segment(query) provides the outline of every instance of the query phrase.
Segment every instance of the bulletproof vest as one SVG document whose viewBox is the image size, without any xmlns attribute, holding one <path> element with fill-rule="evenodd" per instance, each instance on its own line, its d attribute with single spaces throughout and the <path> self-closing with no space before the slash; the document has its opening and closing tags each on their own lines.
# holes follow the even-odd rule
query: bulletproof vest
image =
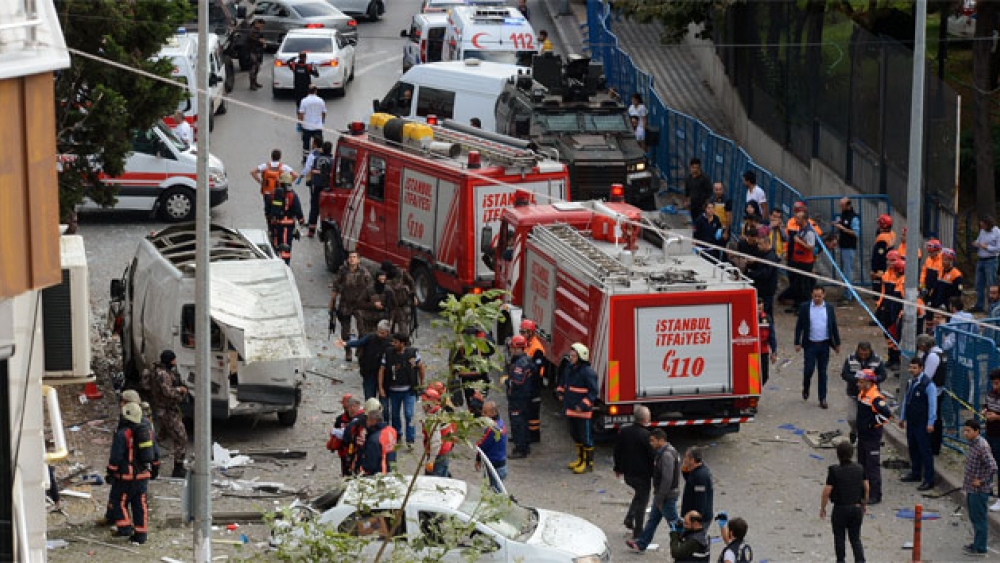
<svg viewBox="0 0 1000 563">
<path fill-rule="evenodd" d="M 855 249 L 857 248 L 857 236 L 851 236 L 843 232 L 838 232 L 838 246 L 842 248 Z M 856 216 L 857 216 L 853 209 L 850 209 L 841 213 L 839 223 L 847 229 L 851 229 L 851 223 Z"/>
<path fill-rule="evenodd" d="M 405 348 L 402 353 L 397 353 L 391 346 L 385 350 L 385 363 L 387 372 L 384 385 L 388 387 L 399 386 L 414 386 L 418 384 L 418 380 L 417 369 L 410 364 L 410 360 L 416 357 L 416 350 L 410 347 Z"/>
</svg>

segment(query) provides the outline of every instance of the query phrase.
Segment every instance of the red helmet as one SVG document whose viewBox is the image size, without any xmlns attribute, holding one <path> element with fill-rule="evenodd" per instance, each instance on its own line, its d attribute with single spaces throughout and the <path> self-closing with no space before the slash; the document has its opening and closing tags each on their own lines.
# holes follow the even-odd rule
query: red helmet
<svg viewBox="0 0 1000 563">
<path fill-rule="evenodd" d="M 444 383 L 440 381 L 434 381 L 428 385 L 428 389 L 436 391 L 440 396 L 445 396 L 446 387 Z"/>
<path fill-rule="evenodd" d="M 523 319 L 520 324 L 520 330 L 526 330 L 535 331 L 537 328 L 537 324 L 533 320 L 527 319 Z"/>
<path fill-rule="evenodd" d="M 352 397 L 352 395 L 348 393 L 345 393 L 342 398 L 342 405 L 346 407 L 349 401 Z"/>
<path fill-rule="evenodd" d="M 800 210 L 803 210 L 807 209 L 807 205 L 804 202 L 800 201 L 796 201 L 793 205 L 793 212 L 796 212 Z"/>
<path fill-rule="evenodd" d="M 937 239 L 929 239 L 926 244 L 926 248 L 928 252 L 936 252 L 942 250 L 942 246 L 941 242 Z"/>
<path fill-rule="evenodd" d="M 428 387 L 422 395 L 423 400 L 431 402 L 438 402 L 441 397 L 440 393 L 436 390 L 430 387 Z"/>
<path fill-rule="evenodd" d="M 956 254 L 954 250 L 950 248 L 946 248 L 942 250 L 942 255 L 943 257 L 947 257 L 952 260 L 956 260 Z"/>
<path fill-rule="evenodd" d="M 878 228 L 883 229 L 891 228 L 893 223 L 892 217 L 887 214 L 883 214 L 878 217 L 877 222 Z"/>
<path fill-rule="evenodd" d="M 897 250 L 889 250 L 886 255 L 886 260 L 891 266 L 893 263 L 902 259 L 902 257 Z"/>
<path fill-rule="evenodd" d="M 527 344 L 527 339 L 520 335 L 516 335 L 511 338 L 510 347 L 515 348 L 526 348 Z"/>
<path fill-rule="evenodd" d="M 868 381 L 873 382 L 877 382 L 877 377 L 874 371 L 870 369 L 864 369 L 859 371 L 855 375 L 856 379 Z"/>
<path fill-rule="evenodd" d="M 892 266 L 897 273 L 903 273 L 905 270 L 905 260 L 901 258 L 893 263 L 892 262 Z"/>
</svg>

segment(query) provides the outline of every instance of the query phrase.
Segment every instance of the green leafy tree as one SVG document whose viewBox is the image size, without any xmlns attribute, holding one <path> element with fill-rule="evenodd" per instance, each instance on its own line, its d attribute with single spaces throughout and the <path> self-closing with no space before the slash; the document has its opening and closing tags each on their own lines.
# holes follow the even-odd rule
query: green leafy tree
<svg viewBox="0 0 1000 563">
<path fill-rule="evenodd" d="M 63 162 L 59 176 L 61 217 L 66 218 L 85 197 L 103 205 L 115 203 L 116 189 L 99 181 L 100 170 L 113 177 L 121 174 L 130 151 L 133 132 L 148 128 L 176 108 L 186 91 L 97 60 L 71 53 L 71 67 L 59 72 L 55 83 L 57 142 L 59 154 L 76 156 Z M 170 77 L 173 64 L 168 60 L 150 60 L 180 25 L 190 17 L 190 3 L 185 1 L 159 0 L 56 0 L 55 4 L 68 47 L 139 70 L 164 77 Z"/>
</svg>

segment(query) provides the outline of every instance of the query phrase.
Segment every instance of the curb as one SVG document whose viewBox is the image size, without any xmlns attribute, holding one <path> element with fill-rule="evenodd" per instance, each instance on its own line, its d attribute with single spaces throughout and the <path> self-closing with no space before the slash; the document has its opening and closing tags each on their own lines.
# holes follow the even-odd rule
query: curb
<svg viewBox="0 0 1000 563">
<path fill-rule="evenodd" d="M 936 489 L 944 489 L 961 488 L 963 483 L 963 476 L 950 471 L 944 471 L 939 468 L 939 464 L 935 464 L 936 482 Z M 886 425 L 887 431 L 883 433 L 883 438 L 899 451 L 904 453 L 908 451 L 905 433 L 895 424 Z M 1000 534 L 1000 512 L 987 512 L 991 534 Z M 948 496 L 967 511 L 964 493 L 957 491 Z M 887 475 L 883 470 L 883 481 Z M 962 517 L 967 519 L 967 514 Z"/>
</svg>

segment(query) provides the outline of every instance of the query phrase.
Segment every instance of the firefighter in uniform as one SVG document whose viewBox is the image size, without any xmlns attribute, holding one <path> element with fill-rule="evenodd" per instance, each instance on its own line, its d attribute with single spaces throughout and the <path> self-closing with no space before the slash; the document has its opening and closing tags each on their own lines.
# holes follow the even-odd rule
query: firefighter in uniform
<svg viewBox="0 0 1000 563">
<path fill-rule="evenodd" d="M 920 280 L 919 289 L 922 291 L 934 285 L 942 270 L 942 260 L 941 255 L 942 247 L 941 242 L 937 239 L 929 239 L 926 244 L 927 256 L 922 265 L 920 272 Z"/>
<path fill-rule="evenodd" d="M 530 437 L 528 423 L 529 411 L 533 395 L 532 388 L 533 364 L 531 360 L 525 353 L 527 342 L 526 337 L 519 335 L 515 335 L 510 342 L 511 359 L 506 370 L 507 376 L 504 381 L 508 403 L 511 432 L 514 443 L 514 449 L 509 458 L 518 459 L 527 457 L 530 452 Z"/>
<path fill-rule="evenodd" d="M 593 440 L 591 430 L 591 422 L 593 407 L 599 391 L 597 375 L 589 363 L 589 348 L 578 342 L 571 345 L 563 383 L 556 390 L 562 397 L 572 436 L 576 443 L 577 459 L 569 464 L 569 468 L 578 474 L 593 471 Z"/>
<path fill-rule="evenodd" d="M 449 468 L 450 459 L 449 455 L 454 446 L 454 434 L 457 426 L 453 423 L 443 424 L 435 424 L 425 419 L 423 426 L 423 437 L 424 447 L 427 452 L 428 458 L 425 468 L 426 474 L 441 477 L 452 477 Z M 429 417 L 434 415 L 442 410 L 442 394 L 432 385 L 425 390 L 422 396 L 422 407 L 425 415 Z M 428 425 L 433 425 L 432 432 L 428 432 Z"/>
<path fill-rule="evenodd" d="M 533 365 L 531 380 L 532 386 L 532 394 L 531 401 L 528 411 L 528 427 L 531 443 L 537 443 L 541 442 L 540 424 L 540 413 L 542 401 L 542 389 L 546 382 L 548 371 L 545 347 L 537 333 L 537 324 L 533 320 L 523 319 L 519 328 L 520 335 L 524 337 L 527 342 L 525 354 L 531 361 Z"/>
<path fill-rule="evenodd" d="M 872 369 L 863 369 L 856 374 L 859 390 L 857 407 L 858 461 L 865 471 L 865 477 L 869 484 L 869 505 L 879 504 L 882 499 L 882 488 L 880 466 L 880 450 L 883 431 L 881 427 L 893 417 L 885 399 L 877 388 L 878 377 Z"/>
<path fill-rule="evenodd" d="M 351 320 L 355 319 L 360 331 L 362 320 L 359 316 L 370 300 L 369 294 L 374 290 L 374 283 L 371 275 L 366 268 L 362 267 L 357 251 L 350 251 L 346 263 L 340 269 L 334 279 L 329 306 L 330 322 L 332 327 L 334 319 L 338 320 L 341 328 L 341 339 L 346 341 L 352 339 Z M 352 348 L 347 347 L 345 361 L 352 361 Z"/>
<path fill-rule="evenodd" d="M 853 445 L 857 439 L 857 403 L 859 392 L 859 387 L 857 383 L 857 374 L 863 370 L 869 370 L 876 374 L 876 383 L 881 384 L 887 377 L 886 368 L 881 358 L 873 351 L 871 343 L 866 341 L 862 341 L 857 344 L 855 352 L 848 357 L 844 362 L 840 378 L 846 383 L 846 393 L 848 400 L 846 415 L 850 431 L 849 439 Z"/>
<path fill-rule="evenodd" d="M 152 432 L 148 424 L 143 424 L 142 407 L 134 403 L 127 403 L 122 409 L 122 419 L 113 439 L 107 470 L 107 479 L 117 492 L 111 503 L 111 515 L 117 528 L 113 534 L 117 537 L 128 537 L 132 543 L 143 544 L 147 540 L 149 516 L 147 498 L 148 480 L 158 475 L 158 452 Z"/>
<path fill-rule="evenodd" d="M 180 406 L 187 399 L 188 389 L 181 381 L 176 371 L 176 356 L 172 350 L 164 350 L 161 354 L 161 362 L 155 369 L 154 376 L 150 388 L 155 421 L 161 438 L 169 439 L 173 445 L 174 468 L 171 476 L 175 478 L 186 478 L 185 462 L 188 437 L 183 422 Z"/>
<path fill-rule="evenodd" d="M 938 309 L 946 309 L 950 298 L 956 296 L 961 297 L 963 289 L 963 275 L 953 264 L 956 256 L 954 250 L 946 248 L 941 251 L 941 271 L 933 285 L 928 284 L 928 301 L 931 308 Z"/>
<path fill-rule="evenodd" d="M 877 315 L 886 333 L 887 351 L 888 349 L 886 368 L 898 371 L 900 367 L 900 351 L 897 345 L 900 335 L 900 322 L 903 308 L 900 302 L 885 297 L 902 299 L 905 291 L 905 260 L 900 257 L 896 251 L 890 251 L 886 270 L 882 278 L 882 289 L 876 309 Z"/>
<path fill-rule="evenodd" d="M 886 214 L 878 216 L 877 222 L 878 232 L 876 237 L 871 256 L 870 278 L 872 282 L 872 290 L 876 292 L 880 291 L 882 276 L 885 272 L 887 268 L 887 253 L 896 245 L 896 238 L 895 234 L 892 230 L 892 217 Z"/>
<path fill-rule="evenodd" d="M 291 254 L 293 242 L 300 237 L 296 224 L 305 225 L 305 218 L 300 201 L 291 187 L 293 179 L 291 174 L 283 173 L 279 178 L 279 186 L 270 194 L 265 196 L 267 203 L 267 219 L 272 247 L 278 252 L 279 256 L 286 264 L 290 264 Z"/>
</svg>

